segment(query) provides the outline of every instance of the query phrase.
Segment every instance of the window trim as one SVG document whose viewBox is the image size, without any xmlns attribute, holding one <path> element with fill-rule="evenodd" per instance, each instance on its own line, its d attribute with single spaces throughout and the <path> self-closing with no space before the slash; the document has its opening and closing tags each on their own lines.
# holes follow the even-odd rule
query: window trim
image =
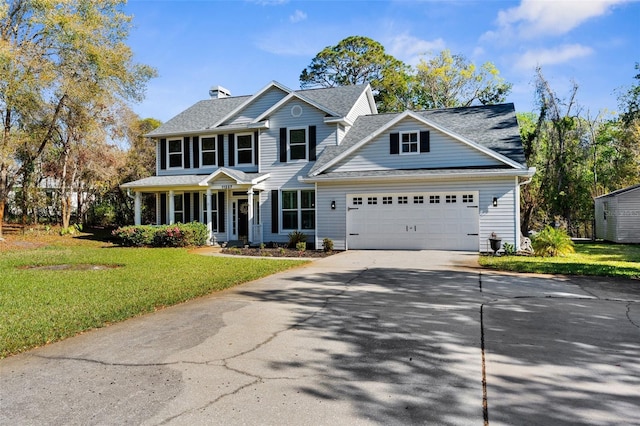
<svg viewBox="0 0 640 426">
<path fill-rule="evenodd" d="M 235 165 L 240 167 L 245 166 L 251 166 L 255 165 L 255 149 L 256 149 L 255 145 L 256 143 L 253 132 L 245 132 L 241 133 L 235 134 L 235 142 L 234 146 L 235 156 Z M 247 148 L 239 148 L 239 139 L 245 136 L 249 136 L 251 141 L 251 162 L 243 163 L 240 162 L 239 153 L 240 151 L 244 152 L 250 150 Z"/>
<path fill-rule="evenodd" d="M 201 168 L 208 167 L 217 167 L 218 165 L 218 135 L 203 135 L 199 137 L 199 164 Z M 205 152 L 211 153 L 212 151 L 214 158 L 214 163 L 205 165 L 203 159 Z M 214 146 L 213 150 L 207 150 L 205 151 L 204 146 L 204 139 L 211 139 L 211 137 L 214 141 Z"/>
<path fill-rule="evenodd" d="M 184 223 L 185 217 L 185 205 L 184 192 L 175 192 L 173 195 L 173 218 L 169 218 L 172 219 L 174 224 L 180 223 Z M 180 196 L 182 207 L 179 211 L 176 207 L 176 198 Z M 182 221 L 180 221 L 176 220 L 176 214 L 179 213 L 182 215 Z"/>
<path fill-rule="evenodd" d="M 175 139 L 167 139 L 166 146 L 166 152 L 167 158 L 166 169 L 177 170 L 184 169 L 184 143 L 183 138 L 179 138 Z M 178 141 L 180 146 L 180 152 L 170 152 L 170 146 L 172 141 Z M 180 166 L 171 166 L 171 157 L 179 154 L 180 158 Z"/>
<path fill-rule="evenodd" d="M 308 126 L 304 126 L 300 127 L 287 127 L 287 162 L 299 162 L 308 161 L 309 157 L 309 130 Z M 304 145 L 305 149 L 305 154 L 304 158 L 291 158 L 291 132 L 297 130 L 304 130 L 305 134 L 305 138 Z M 297 145 L 303 145 L 300 143 L 296 144 Z"/>
<path fill-rule="evenodd" d="M 287 188 L 279 190 L 279 220 L 280 218 L 279 231 L 280 234 L 287 233 L 292 231 L 307 232 L 315 232 L 317 225 L 317 193 L 315 188 Z M 293 211 L 297 212 L 297 228 L 284 228 L 284 212 L 288 212 Z M 284 209 L 284 192 L 296 192 L 296 209 Z M 302 213 L 305 212 L 313 211 L 313 228 L 302 228 Z M 302 207 L 302 193 L 303 191 L 313 192 L 313 203 L 311 208 L 306 208 Z"/>
<path fill-rule="evenodd" d="M 211 199 L 212 207 L 215 206 L 211 211 L 211 229 L 212 233 L 218 233 L 218 192 L 212 191 L 211 194 Z M 200 203 L 200 223 L 207 224 L 209 218 L 206 218 L 207 212 L 207 191 L 203 192 L 200 192 L 201 196 Z M 215 220 L 212 219 L 215 217 Z"/>
<path fill-rule="evenodd" d="M 404 131 L 400 132 L 399 137 L 399 155 L 415 155 L 420 154 L 420 131 L 416 130 L 409 131 Z M 408 142 L 410 148 L 414 143 L 417 151 L 412 151 L 404 152 L 403 147 L 405 143 L 403 140 L 403 135 L 410 135 L 415 133 L 416 138 L 416 142 Z"/>
</svg>

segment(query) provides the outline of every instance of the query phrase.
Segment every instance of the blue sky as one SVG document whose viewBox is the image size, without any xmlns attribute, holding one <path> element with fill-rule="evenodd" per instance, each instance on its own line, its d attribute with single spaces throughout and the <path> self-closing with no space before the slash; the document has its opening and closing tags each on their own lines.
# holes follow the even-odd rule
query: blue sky
<svg viewBox="0 0 640 426">
<path fill-rule="evenodd" d="M 554 90 L 563 97 L 568 94 L 573 80 L 580 86 L 577 99 L 583 110 L 594 116 L 601 110 L 617 111 L 617 91 L 634 83 L 635 63 L 640 61 L 640 2 L 631 0 L 534 0 L 436 1 L 432 0 L 352 1 L 239 0 L 226 1 L 130 0 L 123 10 L 134 17 L 129 43 L 135 53 L 135 61 L 154 66 L 160 75 L 149 83 L 146 100 L 133 106 L 140 117 L 154 117 L 164 122 L 199 100 L 208 98 L 208 89 L 215 84 L 230 90 L 233 96 L 253 94 L 274 80 L 292 89 L 299 89 L 299 74 L 322 49 L 352 35 L 367 36 L 381 43 L 387 52 L 408 64 L 416 65 L 421 56 L 447 49 L 456 54 L 462 54 L 478 65 L 492 61 L 514 88 L 506 101 L 514 102 L 518 112 L 535 111 L 533 80 L 535 67 L 539 64 Z"/>
</svg>

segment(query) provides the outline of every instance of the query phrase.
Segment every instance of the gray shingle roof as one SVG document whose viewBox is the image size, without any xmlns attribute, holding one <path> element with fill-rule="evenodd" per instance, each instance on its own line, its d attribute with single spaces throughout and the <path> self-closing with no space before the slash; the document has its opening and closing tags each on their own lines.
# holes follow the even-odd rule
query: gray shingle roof
<svg viewBox="0 0 640 426">
<path fill-rule="evenodd" d="M 192 106 L 166 122 L 156 129 L 146 135 L 150 137 L 172 134 L 176 134 L 202 130 L 206 129 L 224 117 L 248 99 L 251 96 L 240 96 L 226 98 L 202 100 Z"/>
<path fill-rule="evenodd" d="M 152 176 L 121 185 L 122 188 L 140 188 L 163 187 L 192 187 L 197 186 L 212 174 L 200 174 L 194 175 L 189 175 Z M 238 170 L 226 168 L 217 169 L 240 183 L 248 183 L 253 180 L 268 175 L 265 173 L 248 173 Z"/>
<path fill-rule="evenodd" d="M 171 119 L 146 135 L 150 137 L 156 137 L 166 135 L 173 135 L 208 130 L 213 125 L 249 99 L 252 96 L 240 96 L 217 99 L 210 99 L 200 101 Z M 346 116 L 366 88 L 366 85 L 357 85 L 331 88 L 300 90 L 294 92 L 320 105 L 342 117 Z"/>
<path fill-rule="evenodd" d="M 481 145 L 521 164 L 525 164 L 524 154 L 514 107 L 512 103 L 505 104 L 420 111 L 414 113 L 456 134 Z M 325 149 L 310 172 L 312 174 L 323 167 L 329 162 L 368 136 L 398 117 L 401 113 L 368 115 L 358 117 L 340 145 Z"/>
<path fill-rule="evenodd" d="M 338 114 L 339 117 L 345 117 L 353 107 L 355 103 L 365 90 L 368 85 L 354 85 L 350 86 L 344 86 L 338 87 L 301 90 L 295 92 L 317 103 Z"/>
<path fill-rule="evenodd" d="M 640 184 L 636 184 L 631 186 L 616 190 L 606 194 L 596 197 L 597 198 L 603 198 L 614 197 L 621 194 L 639 189 L 640 189 Z"/>
</svg>

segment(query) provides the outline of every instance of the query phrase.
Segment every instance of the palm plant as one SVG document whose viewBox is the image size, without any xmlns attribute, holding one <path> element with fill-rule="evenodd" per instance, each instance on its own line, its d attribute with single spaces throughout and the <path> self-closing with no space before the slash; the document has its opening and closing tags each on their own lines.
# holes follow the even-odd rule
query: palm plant
<svg viewBox="0 0 640 426">
<path fill-rule="evenodd" d="M 575 252 L 573 242 L 565 230 L 557 229 L 547 225 L 543 230 L 532 239 L 532 248 L 533 246 L 535 256 L 550 257 L 563 256 Z"/>
</svg>

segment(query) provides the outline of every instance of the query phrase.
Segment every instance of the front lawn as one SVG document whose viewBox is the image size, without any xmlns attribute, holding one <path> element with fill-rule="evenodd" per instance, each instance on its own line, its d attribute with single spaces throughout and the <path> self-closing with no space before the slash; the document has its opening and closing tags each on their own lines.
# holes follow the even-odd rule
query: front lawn
<svg viewBox="0 0 640 426">
<path fill-rule="evenodd" d="M 86 235 L 77 238 L 64 237 L 42 239 L 38 238 L 0 242 L 0 358 L 72 336 L 82 331 L 102 326 L 227 288 L 303 264 L 305 261 L 204 256 L 191 253 L 186 249 L 122 248 L 103 242 L 89 240 Z"/>
<path fill-rule="evenodd" d="M 562 257 L 549 257 L 545 258 L 539 257 L 505 256 L 498 257 L 490 256 L 480 256 L 479 261 L 481 266 L 499 270 L 534 273 L 580 275 L 620 277 L 640 279 L 640 245 L 624 244 L 590 243 L 577 243 L 575 247 L 575 253 Z"/>
</svg>

